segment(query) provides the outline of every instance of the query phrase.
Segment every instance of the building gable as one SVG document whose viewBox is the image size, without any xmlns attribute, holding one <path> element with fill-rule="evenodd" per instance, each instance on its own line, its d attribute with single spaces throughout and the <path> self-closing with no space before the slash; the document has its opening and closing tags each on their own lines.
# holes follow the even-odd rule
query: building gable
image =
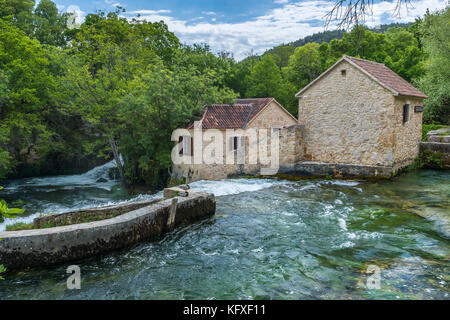
<svg viewBox="0 0 450 320">
<path fill-rule="evenodd" d="M 255 127 L 269 127 L 273 125 L 280 126 L 288 126 L 297 124 L 297 119 L 274 99 L 273 99 L 262 109 L 247 123 L 246 127 L 250 127 L 255 126 L 255 123 L 260 123 Z M 268 123 L 270 125 L 263 125 L 264 122 Z"/>
<path fill-rule="evenodd" d="M 296 94 L 296 97 L 300 97 L 311 87 L 329 74 L 330 71 L 333 70 L 344 61 L 348 62 L 352 66 L 360 71 L 380 86 L 387 90 L 395 96 L 401 95 L 422 98 L 428 98 L 427 96 L 414 87 L 409 83 L 384 65 L 380 63 L 352 57 L 345 55 L 332 66 Z"/>
</svg>

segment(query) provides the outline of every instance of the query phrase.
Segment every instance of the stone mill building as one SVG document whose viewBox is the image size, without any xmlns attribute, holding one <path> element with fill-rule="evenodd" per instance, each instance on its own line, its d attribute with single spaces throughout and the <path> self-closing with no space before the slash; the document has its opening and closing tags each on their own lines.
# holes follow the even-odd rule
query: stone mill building
<svg viewBox="0 0 450 320">
<path fill-rule="evenodd" d="M 239 99 L 232 105 L 214 105 L 205 107 L 202 119 L 189 127 L 190 133 L 195 127 L 205 130 L 216 129 L 225 130 L 230 128 L 241 129 L 239 138 L 224 139 L 224 150 L 228 151 L 243 148 L 247 160 L 242 164 L 188 164 L 174 165 L 174 173 L 179 177 L 189 175 L 190 180 L 209 179 L 220 179 L 239 174 L 257 174 L 264 165 L 259 162 L 251 164 L 247 161 L 252 149 L 245 137 L 247 128 L 265 128 L 279 133 L 279 165 L 278 174 L 287 174 L 295 176 L 318 176 L 331 175 L 339 177 L 389 177 L 394 173 L 412 163 L 418 155 L 421 138 L 423 101 L 428 97 L 383 64 L 344 55 L 340 60 L 295 95 L 299 100 L 298 119 L 293 118 L 274 98 L 256 99 Z M 192 138 L 185 137 L 180 139 L 183 156 L 192 157 L 195 143 Z M 266 148 L 271 145 L 270 136 Z"/>
</svg>

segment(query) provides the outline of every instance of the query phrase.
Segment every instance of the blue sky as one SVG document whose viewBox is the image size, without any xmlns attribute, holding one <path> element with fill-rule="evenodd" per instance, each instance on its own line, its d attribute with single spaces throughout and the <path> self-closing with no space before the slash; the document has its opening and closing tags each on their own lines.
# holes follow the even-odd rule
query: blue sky
<svg viewBox="0 0 450 320">
<path fill-rule="evenodd" d="M 215 52 L 225 50 L 231 52 L 237 60 L 241 59 L 248 55 L 252 49 L 256 53 L 261 53 L 274 46 L 296 40 L 317 32 L 324 31 L 323 16 L 329 11 L 333 1 L 325 0 L 316 1 L 306 0 L 187 0 L 167 0 L 163 1 L 132 0 L 53 0 L 61 11 L 67 11 L 76 12 L 80 23 L 87 14 L 100 10 L 113 11 L 118 4 L 127 10 L 125 16 L 130 18 L 140 14 L 142 19 L 150 21 L 165 21 L 168 25 L 170 30 L 176 34 L 183 43 L 191 44 L 196 43 L 208 43 Z M 392 16 L 395 4 L 390 0 L 376 0 L 373 9 L 373 15 L 366 18 L 366 23 L 370 26 L 376 26 L 383 23 L 398 22 L 409 22 L 424 14 L 428 8 L 432 11 L 443 8 L 448 0 L 411 0 L 411 5 L 403 10 L 400 16 Z"/>
</svg>

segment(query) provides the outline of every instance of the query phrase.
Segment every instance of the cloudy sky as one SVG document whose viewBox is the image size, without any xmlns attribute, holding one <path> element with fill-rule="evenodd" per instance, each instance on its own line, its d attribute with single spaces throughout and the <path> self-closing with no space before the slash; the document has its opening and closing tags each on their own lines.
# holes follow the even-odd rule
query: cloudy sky
<svg viewBox="0 0 450 320">
<path fill-rule="evenodd" d="M 171 31 L 175 33 L 183 43 L 189 44 L 198 43 L 208 43 L 214 51 L 230 51 L 238 61 L 248 55 L 253 50 L 257 55 L 274 46 L 296 40 L 317 32 L 324 31 L 324 15 L 330 10 L 333 0 L 321 0 L 317 1 L 305 0 L 301 1 L 297 0 L 166 0 L 162 1 L 142 0 L 53 0 L 61 11 L 77 12 L 79 22 L 83 21 L 86 14 L 100 10 L 113 11 L 116 5 L 126 8 L 126 17 L 132 17 L 140 14 L 141 18 L 150 21 L 165 21 Z M 401 12 L 399 16 L 393 16 L 395 4 L 390 0 L 374 0 L 373 15 L 366 18 L 366 25 L 373 26 L 393 22 L 409 22 L 423 15 L 428 8 L 432 11 L 443 8 L 448 0 L 410 0 L 411 4 Z"/>
</svg>

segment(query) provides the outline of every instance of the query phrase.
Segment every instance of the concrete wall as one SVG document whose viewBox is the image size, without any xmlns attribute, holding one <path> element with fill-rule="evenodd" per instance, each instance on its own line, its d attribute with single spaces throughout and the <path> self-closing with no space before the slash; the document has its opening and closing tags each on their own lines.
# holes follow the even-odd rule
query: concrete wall
<svg viewBox="0 0 450 320">
<path fill-rule="evenodd" d="M 396 98 L 393 94 L 346 61 L 343 61 L 326 75 L 304 92 L 299 100 L 299 124 L 305 125 L 305 133 L 304 160 L 307 161 L 380 167 L 400 167 L 410 164 L 417 155 L 419 142 L 418 138 L 421 134 L 421 113 L 414 113 L 414 105 L 422 105 L 420 100 Z M 403 104 L 410 101 L 410 120 L 404 125 L 402 121 Z M 346 70 L 346 76 L 342 75 L 340 70 Z"/>
<path fill-rule="evenodd" d="M 44 229 L 22 231 L 0 232 L 0 263 L 11 269 L 48 265 L 77 260 L 110 251 L 127 247 L 138 242 L 156 239 L 173 228 L 186 225 L 215 214 L 215 200 L 214 195 L 190 190 L 188 197 L 178 197 L 178 203 L 174 223 L 169 227 L 168 221 L 172 199 L 165 200 L 143 208 L 123 214 L 114 218 L 94 222 Z"/>
</svg>

